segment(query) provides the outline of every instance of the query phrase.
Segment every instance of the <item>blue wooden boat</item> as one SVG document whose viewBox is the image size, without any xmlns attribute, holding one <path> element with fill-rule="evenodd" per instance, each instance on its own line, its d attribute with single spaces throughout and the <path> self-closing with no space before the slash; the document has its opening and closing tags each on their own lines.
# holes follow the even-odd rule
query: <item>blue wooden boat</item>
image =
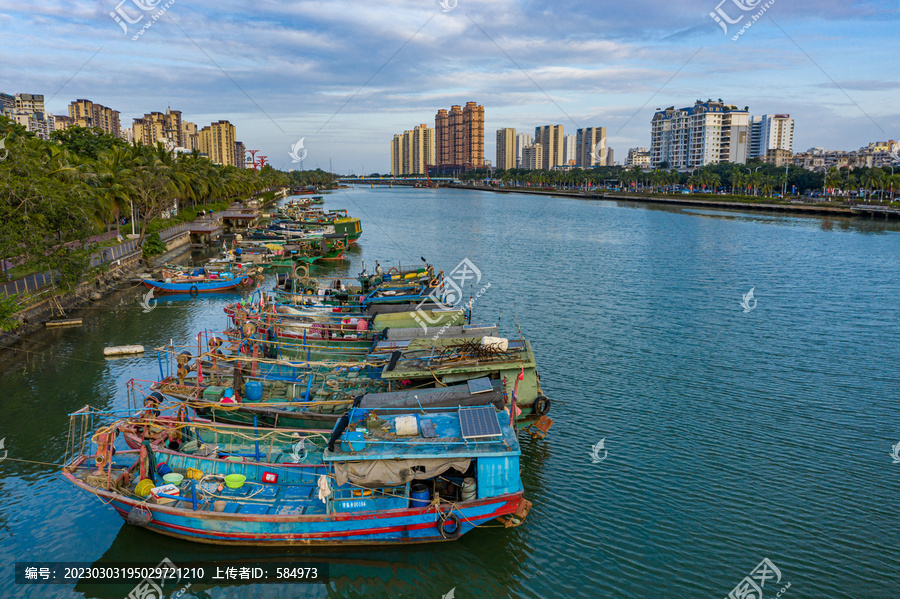
<svg viewBox="0 0 900 599">
<path fill-rule="evenodd" d="M 170 536 L 203 543 L 237 545 L 362 545 L 419 543 L 452 540 L 497 517 L 510 527 L 523 522 L 531 503 L 524 499 L 519 470 L 520 448 L 508 414 L 485 406 L 469 408 L 401 411 L 389 416 L 389 410 L 379 410 L 379 420 L 368 410 L 354 410 L 338 423 L 319 463 L 273 464 L 207 458 L 153 449 L 111 451 L 116 439 L 116 426 L 101 428 L 84 447 L 95 454 L 80 452 L 63 467 L 63 477 L 78 488 L 101 499 L 128 522 Z M 147 497 L 137 494 L 137 479 L 152 475 L 153 485 L 162 484 L 153 466 L 163 462 L 177 474 L 192 469 L 202 472 L 201 480 L 185 479 L 175 489 Z M 220 485 L 226 474 L 247 477 L 239 489 Z M 73 432 L 91 417 L 90 411 L 72 414 Z"/>
<path fill-rule="evenodd" d="M 252 282 L 252 278 L 248 275 L 235 275 L 230 272 L 222 272 L 208 273 L 203 269 L 196 270 L 191 273 L 180 273 L 163 269 L 164 280 L 141 279 L 145 286 L 164 293 L 192 293 L 219 292 L 235 288 Z"/>
</svg>

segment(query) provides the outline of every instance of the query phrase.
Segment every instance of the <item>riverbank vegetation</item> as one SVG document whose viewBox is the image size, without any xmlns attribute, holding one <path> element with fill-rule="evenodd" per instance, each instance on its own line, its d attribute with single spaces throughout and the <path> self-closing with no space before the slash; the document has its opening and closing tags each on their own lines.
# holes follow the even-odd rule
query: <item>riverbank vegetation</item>
<svg viewBox="0 0 900 599">
<path fill-rule="evenodd" d="M 167 225 L 158 225 L 160 217 L 194 217 L 201 208 L 222 209 L 233 201 L 251 197 L 273 188 L 290 184 L 291 177 L 268 166 L 258 171 L 214 164 L 199 153 L 177 154 L 158 144 L 154 146 L 134 145 L 99 130 L 76 127 L 54 132 L 50 141 L 42 140 L 7 118 L 0 116 L 0 136 L 6 149 L 0 149 L 0 261 L 4 278 L 8 267 L 15 266 L 20 270 L 51 271 L 58 275 L 60 288 L 69 289 L 88 273 L 92 248 L 110 234 L 131 233 L 131 225 L 125 226 L 134 214 L 134 227 L 142 243 L 146 235 Z"/>
<path fill-rule="evenodd" d="M 616 189 L 649 193 L 701 193 L 716 196 L 722 195 L 737 196 L 749 201 L 786 196 L 811 196 L 826 201 L 852 197 L 868 201 L 873 199 L 889 201 L 895 199 L 900 189 L 900 171 L 894 175 L 889 168 L 831 168 L 825 172 L 816 172 L 792 165 L 779 167 L 756 160 L 746 165 L 729 163 L 710 165 L 683 172 L 665 168 L 651 169 L 616 167 L 599 167 L 591 169 L 573 168 L 567 171 L 555 170 L 499 169 L 492 172 L 482 169 L 459 174 L 460 181 L 491 181 L 494 185 L 524 187 L 541 187 L 572 190 L 590 188 Z"/>
</svg>

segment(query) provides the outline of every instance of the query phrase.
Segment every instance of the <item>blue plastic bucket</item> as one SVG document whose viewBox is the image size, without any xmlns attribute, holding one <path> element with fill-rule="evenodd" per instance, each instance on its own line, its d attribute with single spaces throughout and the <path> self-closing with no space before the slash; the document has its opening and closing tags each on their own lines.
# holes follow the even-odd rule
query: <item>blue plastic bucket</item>
<svg viewBox="0 0 900 599">
<path fill-rule="evenodd" d="M 164 476 L 172 472 L 171 468 L 169 467 L 167 463 L 164 462 L 157 465 L 157 471 L 160 476 Z"/>
<path fill-rule="evenodd" d="M 430 493 L 427 487 L 424 483 L 416 483 L 412 485 L 410 495 L 410 508 L 427 507 L 430 503 Z"/>
<path fill-rule="evenodd" d="M 246 399 L 250 401 L 258 401 L 262 399 L 263 387 L 261 382 L 257 381 L 250 381 L 245 384 L 245 389 Z"/>
</svg>

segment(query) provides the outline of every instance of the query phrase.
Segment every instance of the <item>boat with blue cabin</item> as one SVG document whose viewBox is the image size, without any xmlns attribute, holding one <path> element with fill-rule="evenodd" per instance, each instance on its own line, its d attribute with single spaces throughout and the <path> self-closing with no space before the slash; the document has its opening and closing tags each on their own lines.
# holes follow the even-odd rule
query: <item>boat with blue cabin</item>
<svg viewBox="0 0 900 599">
<path fill-rule="evenodd" d="M 439 409 L 353 410 L 338 422 L 319 463 L 280 464 L 205 457 L 152 448 L 148 440 L 140 450 L 113 448 L 118 441 L 116 422 L 94 432 L 89 425 L 94 414 L 86 408 L 71 415 L 71 455 L 61 473 L 68 482 L 113 508 L 126 522 L 172 537 L 203 543 L 258 546 L 407 544 L 453 540 L 496 518 L 511 527 L 523 523 L 531 504 L 524 497 L 519 465 L 520 447 L 508 411 L 498 412 L 491 406 Z M 75 433 L 81 430 L 90 431 L 83 437 Z"/>
</svg>

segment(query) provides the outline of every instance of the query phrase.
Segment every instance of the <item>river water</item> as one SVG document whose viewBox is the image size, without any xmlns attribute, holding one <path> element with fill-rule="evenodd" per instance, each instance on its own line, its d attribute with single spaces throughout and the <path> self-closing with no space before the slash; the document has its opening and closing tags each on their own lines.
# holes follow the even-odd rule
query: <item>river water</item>
<svg viewBox="0 0 900 599">
<path fill-rule="evenodd" d="M 521 333 L 532 341 L 555 424 L 543 442 L 522 435 L 522 479 L 533 509 L 522 527 L 478 529 L 454 543 L 377 549 L 261 550 L 191 544 L 127 525 L 109 508 L 68 486 L 53 467 L 7 460 L 0 464 L 0 579 L 4 597 L 126 597 L 130 585 L 15 585 L 12 568 L 15 561 L 146 562 L 254 558 L 329 562 L 329 585 L 193 585 L 185 597 L 725 597 L 766 557 L 779 570 L 764 582 L 764 597 L 803 597 L 895 598 L 900 578 L 896 498 L 900 496 L 900 465 L 890 456 L 900 437 L 898 394 L 900 236 L 896 225 L 873 219 L 803 217 L 447 189 L 359 188 L 330 192 L 325 205 L 363 217 L 364 234 L 348 262 L 329 267 L 328 274 L 355 275 L 363 264 L 415 264 L 421 256 L 448 272 L 466 257 L 479 269 L 486 291 L 475 303 L 475 322 L 497 323 L 508 337 Z M 143 290 L 131 287 L 81 311 L 84 327 L 40 332 L 2 354 L 0 366 L 0 435 L 10 458 L 56 463 L 65 453 L 68 414 L 84 405 L 124 410 L 126 380 L 158 376 L 155 354 L 105 361 L 101 349 L 106 345 L 189 343 L 200 329 L 222 329 L 228 296 L 166 303 L 145 314 L 139 304 Z M 748 312 L 739 302 L 753 288 Z"/>
</svg>

